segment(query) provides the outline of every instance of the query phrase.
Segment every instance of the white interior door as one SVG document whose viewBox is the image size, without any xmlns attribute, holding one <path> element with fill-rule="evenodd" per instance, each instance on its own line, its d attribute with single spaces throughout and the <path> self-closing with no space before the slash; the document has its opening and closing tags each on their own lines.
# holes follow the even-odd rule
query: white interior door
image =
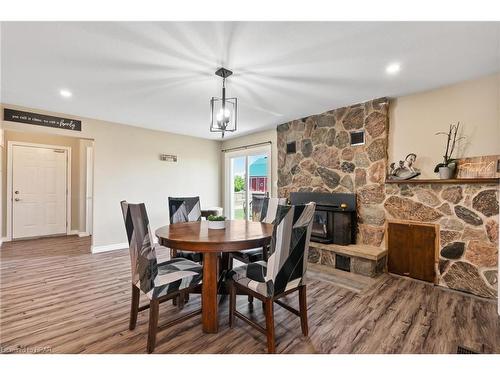
<svg viewBox="0 0 500 375">
<path fill-rule="evenodd" d="M 14 145 L 12 149 L 12 238 L 20 238 L 59 234 L 66 234 L 67 226 L 67 150 Z"/>
</svg>

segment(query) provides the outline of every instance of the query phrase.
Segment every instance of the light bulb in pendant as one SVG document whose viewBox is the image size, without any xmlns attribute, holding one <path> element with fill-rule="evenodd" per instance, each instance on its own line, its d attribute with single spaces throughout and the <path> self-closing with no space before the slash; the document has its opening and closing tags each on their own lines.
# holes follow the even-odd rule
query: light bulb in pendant
<svg viewBox="0 0 500 375">
<path fill-rule="evenodd" d="M 218 123 L 228 123 L 230 118 L 230 112 L 228 108 L 225 108 L 223 111 L 222 107 L 217 114 L 216 118 Z"/>
</svg>

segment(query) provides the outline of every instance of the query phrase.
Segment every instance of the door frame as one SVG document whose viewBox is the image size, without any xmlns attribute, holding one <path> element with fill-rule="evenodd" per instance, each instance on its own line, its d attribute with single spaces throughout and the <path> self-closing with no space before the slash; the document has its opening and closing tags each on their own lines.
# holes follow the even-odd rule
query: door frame
<svg viewBox="0 0 500 375">
<path fill-rule="evenodd" d="M 67 235 L 71 234 L 71 147 L 67 146 L 51 145 L 28 142 L 14 141 L 8 141 L 7 150 L 7 180 L 6 203 L 7 207 L 6 222 L 7 227 L 6 229 L 7 241 L 11 241 L 13 233 L 12 217 L 13 213 L 12 203 L 13 164 L 13 160 L 12 156 L 13 152 L 13 146 L 19 146 L 52 149 L 65 149 L 67 157 L 66 162 L 67 172 L 66 191 L 66 233 Z"/>
<path fill-rule="evenodd" d="M 85 200 L 85 235 L 93 235 L 93 212 L 94 190 L 94 146 L 86 146 L 86 161 Z"/>
<path fill-rule="evenodd" d="M 228 151 L 224 152 L 224 177 L 223 175 L 224 183 L 224 214 L 229 217 L 230 213 L 231 195 L 233 183 L 229 177 L 231 170 L 231 166 L 230 159 L 235 157 L 242 156 L 248 157 L 250 154 L 266 153 L 268 157 L 268 172 L 267 176 L 268 180 L 268 188 L 269 196 L 272 196 L 272 156 L 272 149 L 271 144 L 266 144 L 266 145 L 244 148 L 233 151 Z M 246 187 L 246 191 L 247 197 L 249 192 L 248 159 L 245 160 Z M 247 205 L 247 211 L 249 208 L 247 203 Z"/>
</svg>

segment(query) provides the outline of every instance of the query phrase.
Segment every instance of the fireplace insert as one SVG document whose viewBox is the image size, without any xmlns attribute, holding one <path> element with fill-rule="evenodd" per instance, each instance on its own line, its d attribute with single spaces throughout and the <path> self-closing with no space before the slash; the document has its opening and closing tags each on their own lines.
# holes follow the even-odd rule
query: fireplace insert
<svg viewBox="0 0 500 375">
<path fill-rule="evenodd" d="M 291 204 L 304 204 L 310 202 L 315 202 L 316 206 L 311 237 L 312 241 L 324 243 L 332 243 L 342 245 L 354 244 L 356 235 L 356 198 L 355 194 L 347 193 L 324 193 L 302 192 L 291 192 L 290 199 Z"/>
</svg>

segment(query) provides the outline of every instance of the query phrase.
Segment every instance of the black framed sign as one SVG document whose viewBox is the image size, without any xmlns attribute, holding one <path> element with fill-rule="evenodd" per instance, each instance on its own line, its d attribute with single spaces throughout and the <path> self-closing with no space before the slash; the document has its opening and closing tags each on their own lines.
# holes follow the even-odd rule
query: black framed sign
<svg viewBox="0 0 500 375">
<path fill-rule="evenodd" d="M 53 116 L 45 115 L 29 112 L 21 111 L 10 109 L 4 108 L 4 121 L 9 121 L 23 123 L 48 127 L 53 128 L 77 131 L 81 131 L 81 121 L 77 120 Z"/>
</svg>

